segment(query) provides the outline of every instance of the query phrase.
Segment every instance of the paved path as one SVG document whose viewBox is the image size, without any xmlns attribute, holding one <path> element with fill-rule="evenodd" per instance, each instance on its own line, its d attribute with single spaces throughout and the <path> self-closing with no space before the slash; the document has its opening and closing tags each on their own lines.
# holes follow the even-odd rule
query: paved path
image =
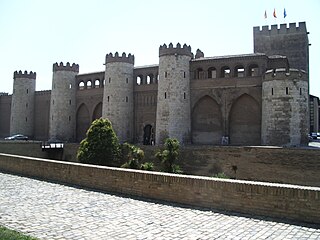
<svg viewBox="0 0 320 240">
<path fill-rule="evenodd" d="M 237 215 L 227 214 L 201 209 L 186 208 L 172 205 L 140 200 L 65 186 L 7 174 L 0 173 L 0 224 L 5 226 L 42 239 L 88 239 L 92 240 L 101 239 L 320 239 L 320 230 L 313 226 L 301 226 L 284 223 L 280 223 L 264 219 L 258 219 Z"/>
</svg>

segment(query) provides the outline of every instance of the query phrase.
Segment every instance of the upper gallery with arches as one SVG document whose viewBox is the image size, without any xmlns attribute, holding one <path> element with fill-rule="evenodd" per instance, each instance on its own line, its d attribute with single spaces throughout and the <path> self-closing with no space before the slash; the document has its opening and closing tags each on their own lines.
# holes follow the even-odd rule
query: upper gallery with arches
<svg viewBox="0 0 320 240">
<path fill-rule="evenodd" d="M 99 72 L 89 73 L 85 74 L 77 75 L 76 80 L 77 89 L 80 90 L 87 90 L 92 89 L 103 88 L 104 86 L 104 78 L 105 72 L 103 71 L 104 72 Z"/>
<path fill-rule="evenodd" d="M 270 58 L 264 54 L 254 53 L 255 54 L 250 54 L 230 56 L 199 58 L 192 60 L 190 67 L 190 75 L 192 80 L 212 79 L 229 78 L 237 78 L 241 81 L 241 78 L 262 77 L 267 70 L 272 68 Z M 285 58 L 278 59 L 278 62 L 280 59 L 280 65 L 287 69 L 288 66 L 288 60 Z"/>
</svg>

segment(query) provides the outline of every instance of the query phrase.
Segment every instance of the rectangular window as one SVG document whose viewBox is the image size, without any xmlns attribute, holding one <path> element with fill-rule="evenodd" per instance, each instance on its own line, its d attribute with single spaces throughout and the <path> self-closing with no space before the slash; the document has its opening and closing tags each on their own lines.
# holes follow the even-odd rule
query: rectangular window
<svg viewBox="0 0 320 240">
<path fill-rule="evenodd" d="M 271 90 L 271 94 L 273 95 L 274 94 L 273 87 Z"/>
<path fill-rule="evenodd" d="M 287 86 L 286 88 L 286 95 L 290 94 L 289 93 L 289 90 Z"/>
</svg>

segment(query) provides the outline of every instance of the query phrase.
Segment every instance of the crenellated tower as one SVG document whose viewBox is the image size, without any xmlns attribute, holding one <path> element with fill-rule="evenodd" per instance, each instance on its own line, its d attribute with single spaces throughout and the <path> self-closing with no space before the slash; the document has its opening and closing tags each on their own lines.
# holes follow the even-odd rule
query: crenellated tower
<svg viewBox="0 0 320 240">
<path fill-rule="evenodd" d="M 291 68 L 299 69 L 309 72 L 309 45 L 308 34 L 305 22 L 299 22 L 299 26 L 296 26 L 296 23 L 290 23 L 287 28 L 287 24 L 280 24 L 280 28 L 278 28 L 278 25 L 271 25 L 271 28 L 268 26 L 256 27 L 253 28 L 254 44 L 254 53 L 264 53 L 269 56 L 274 55 L 280 55 L 287 56 Z"/>
<path fill-rule="evenodd" d="M 79 71 L 79 65 L 73 63 L 71 66 L 69 62 L 65 65 L 61 62 L 60 64 L 57 63 L 53 64 L 53 69 L 52 88 L 51 93 L 49 133 L 49 139 L 53 141 L 55 140 L 68 141 L 75 141 L 76 111 L 76 82 L 75 78 Z"/>
<path fill-rule="evenodd" d="M 165 44 L 159 47 L 159 72 L 158 95 L 157 107 L 156 128 L 156 144 L 162 144 L 167 137 L 176 138 L 182 143 L 186 143 L 190 142 L 191 127 L 190 102 L 190 61 L 193 57 L 193 53 L 191 51 L 191 47 L 184 44 L 183 47 L 178 43 L 175 48 L 171 42 L 168 46 Z"/>
<path fill-rule="evenodd" d="M 292 146 L 308 144 L 308 136 L 307 138 L 309 124 L 308 99 L 308 79 L 307 74 L 304 70 L 289 69 L 289 72 L 285 69 L 275 69 L 267 71 L 264 77 L 262 85 L 262 126 L 261 131 L 262 139 L 262 145 Z"/>
<path fill-rule="evenodd" d="M 103 103 L 102 118 L 108 118 L 111 122 L 120 142 L 133 142 L 133 120 L 134 122 L 133 113 L 134 109 L 133 94 L 133 79 L 134 59 L 134 55 L 123 53 L 120 57 L 117 51 L 114 55 L 111 53 L 106 55 L 105 72 L 105 83 L 104 90 Z"/>
<path fill-rule="evenodd" d="M 14 72 L 14 78 L 12 99 L 11 106 L 10 132 L 10 135 L 17 134 L 23 134 L 33 138 L 34 132 L 34 106 L 36 79 L 36 73 L 31 71 L 29 74 L 26 70 L 24 73 L 20 70 L 19 72 L 17 71 Z"/>
</svg>

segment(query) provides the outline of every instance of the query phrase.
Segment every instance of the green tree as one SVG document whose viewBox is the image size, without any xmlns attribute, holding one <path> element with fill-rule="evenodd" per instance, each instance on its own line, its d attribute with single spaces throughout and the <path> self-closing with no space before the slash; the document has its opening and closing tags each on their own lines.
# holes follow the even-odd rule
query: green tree
<svg viewBox="0 0 320 240">
<path fill-rule="evenodd" d="M 135 146 L 128 143 L 124 143 L 121 147 L 122 153 L 122 158 L 127 162 L 120 167 L 127 168 L 136 169 L 140 169 L 140 161 L 143 160 L 144 156 L 144 151 L 138 147 Z"/>
<path fill-rule="evenodd" d="M 174 138 L 166 138 L 164 146 L 165 146 L 165 150 L 157 152 L 155 156 L 161 161 L 163 167 L 163 171 L 171 173 L 182 173 L 182 170 L 181 170 L 179 165 L 175 164 L 175 163 L 178 159 L 179 153 L 179 149 L 180 145 L 178 140 Z"/>
<path fill-rule="evenodd" d="M 80 146 L 78 150 L 77 155 L 78 160 L 82 163 L 96 164 L 98 165 L 113 166 L 117 165 L 114 163 L 117 162 L 119 158 L 119 142 L 117 137 L 112 127 L 111 122 L 107 119 L 98 119 L 93 121 L 91 125 L 86 134 L 87 137 L 81 141 Z"/>
</svg>

